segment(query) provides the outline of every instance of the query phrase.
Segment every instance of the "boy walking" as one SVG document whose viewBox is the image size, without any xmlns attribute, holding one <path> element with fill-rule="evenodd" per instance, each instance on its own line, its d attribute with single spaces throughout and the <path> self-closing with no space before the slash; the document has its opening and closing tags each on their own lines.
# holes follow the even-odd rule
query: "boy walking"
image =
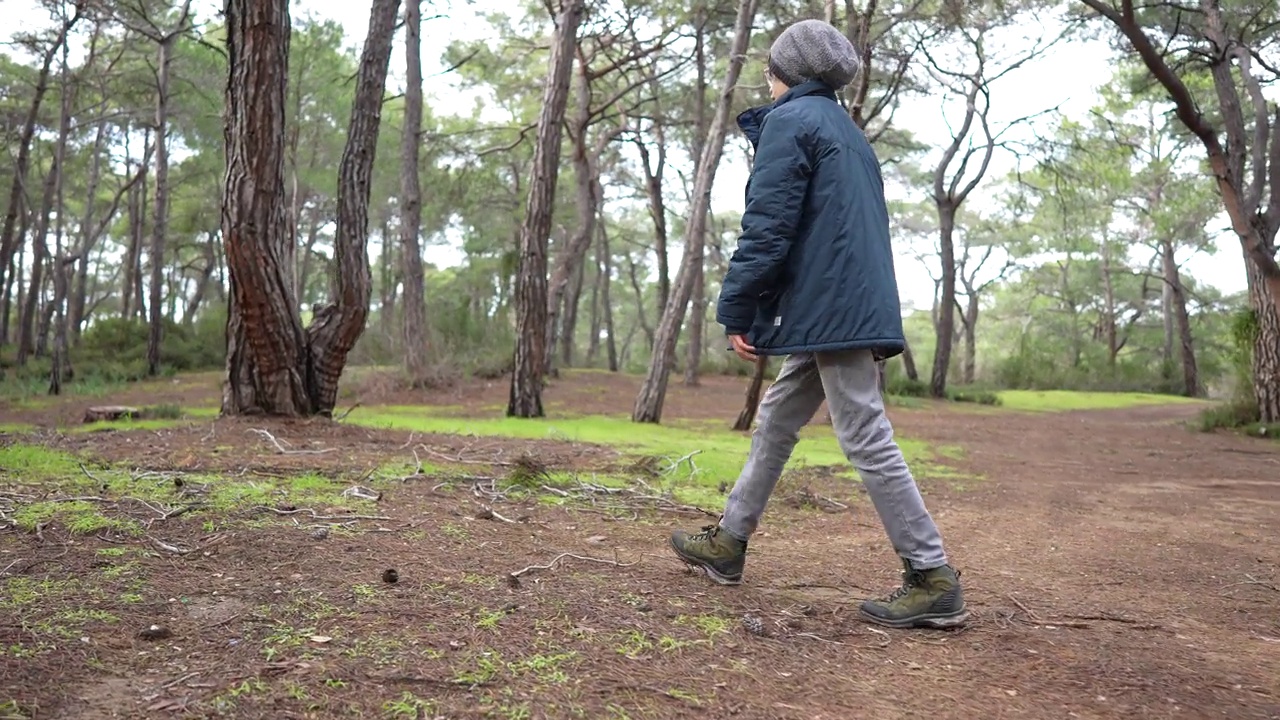
<svg viewBox="0 0 1280 720">
<path fill-rule="evenodd" d="M 829 23 L 808 19 L 788 27 L 772 45 L 766 76 L 775 103 L 743 112 L 737 122 L 755 148 L 740 238 L 722 285 L 716 314 L 738 356 L 752 362 L 758 354 L 787 356 L 776 380 L 763 397 L 747 461 L 730 495 L 720 522 L 695 533 L 673 532 L 670 544 L 679 557 L 721 584 L 741 583 L 747 546 L 802 429 L 826 399 L 840 446 L 859 474 L 904 568 L 904 584 L 884 599 L 863 601 L 860 611 L 865 620 L 892 627 L 955 627 L 968 618 L 957 573 L 948 563 L 940 535 L 894 438 L 879 389 L 876 361 L 900 355 L 905 347 L 881 172 L 873 150 L 835 95 L 855 78 L 862 64 L 852 43 Z"/>
</svg>

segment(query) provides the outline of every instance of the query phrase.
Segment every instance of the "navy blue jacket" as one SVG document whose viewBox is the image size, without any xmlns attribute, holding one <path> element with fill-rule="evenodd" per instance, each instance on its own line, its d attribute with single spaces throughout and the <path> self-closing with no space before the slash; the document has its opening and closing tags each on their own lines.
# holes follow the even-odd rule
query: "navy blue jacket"
<svg viewBox="0 0 1280 720">
<path fill-rule="evenodd" d="M 865 137 L 824 82 L 810 81 L 790 89 L 772 105 L 746 110 L 737 121 L 755 149 L 740 237 L 722 284 L 716 318 L 729 335 L 744 334 L 759 353 L 772 355 L 867 348 L 883 359 L 901 354 L 905 344 L 880 164 Z"/>
</svg>

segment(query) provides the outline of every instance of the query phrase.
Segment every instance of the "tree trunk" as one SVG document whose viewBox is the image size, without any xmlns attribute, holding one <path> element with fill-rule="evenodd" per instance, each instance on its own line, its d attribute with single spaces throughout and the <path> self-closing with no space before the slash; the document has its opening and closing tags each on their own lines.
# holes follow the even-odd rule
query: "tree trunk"
<svg viewBox="0 0 1280 720">
<path fill-rule="evenodd" d="M 598 224 L 599 230 L 599 244 L 598 255 L 599 271 L 602 277 L 601 286 L 601 300 L 604 325 L 606 336 L 606 346 L 608 362 L 608 369 L 612 372 L 618 372 L 620 367 L 615 332 L 615 327 L 610 294 L 613 268 L 611 255 L 609 246 L 607 229 L 602 222 Z"/>
<path fill-rule="evenodd" d="M 667 227 L 665 202 L 663 196 L 663 177 L 666 161 L 665 139 L 660 120 L 654 123 L 657 143 L 657 161 L 656 168 L 652 167 L 649 149 L 638 135 L 635 143 L 641 157 L 641 167 L 644 173 L 649 213 L 654 226 L 655 238 L 654 249 L 658 274 L 658 313 L 660 317 L 664 311 L 670 295 L 670 278 L 668 244 L 669 240 Z"/>
<path fill-rule="evenodd" d="M 605 276 L 600 270 L 599 254 L 597 250 L 597 256 L 595 260 L 596 270 L 592 284 L 590 303 L 589 332 L 588 344 L 586 354 L 586 362 L 587 366 L 593 366 L 598 356 L 600 347 L 600 335 L 602 328 L 601 285 L 605 280 Z"/>
<path fill-rule="evenodd" d="M 706 306 L 705 279 L 705 263 L 701 263 L 695 270 L 694 285 L 692 296 L 692 311 L 689 321 L 689 335 L 686 346 L 686 360 L 683 383 L 690 388 L 700 385 L 700 369 L 704 345 Z"/>
<path fill-rule="evenodd" d="M 101 175 L 101 161 L 106 138 L 106 122 L 100 122 L 96 128 L 94 141 L 91 147 L 90 164 L 85 196 L 85 206 L 80 221 L 74 289 L 69 296 L 69 328 L 72 338 L 78 341 L 84 319 L 89 270 L 89 257 L 97 236 L 89 231 L 94 219 L 96 197 Z M 114 215 L 114 207 L 110 214 Z"/>
<path fill-rule="evenodd" d="M 32 250 L 31 275 L 20 321 L 17 363 L 20 367 L 24 366 L 31 355 L 37 351 L 36 318 L 41 309 L 41 301 L 45 279 L 44 272 L 48 254 L 47 239 L 58 176 L 62 171 L 59 162 L 62 152 L 55 152 L 55 157 L 45 177 L 40 214 L 31 240 Z M 65 143 L 65 135 L 59 134 L 59 145 Z"/>
<path fill-rule="evenodd" d="M 548 65 L 548 70 L 534 151 L 533 166 L 525 216 L 521 227 L 519 268 L 516 283 L 516 343 L 507 416 L 527 418 L 544 416 L 541 393 L 545 367 L 545 356 L 552 349 L 547 347 L 547 249 L 560 161 L 561 129 L 567 101 L 578 26 L 585 12 L 585 0 L 562 0 Z"/>
<path fill-rule="evenodd" d="M 1250 304 L 1255 313 L 1256 323 L 1252 355 L 1253 387 L 1254 395 L 1259 407 L 1259 420 L 1266 425 L 1280 423 L 1280 306 L 1280 287 L 1263 273 L 1250 256 L 1246 255 L 1245 264 L 1249 279 L 1249 290 Z"/>
<path fill-rule="evenodd" d="M 585 273 L 585 257 L 577 263 L 577 269 L 573 276 L 564 301 L 562 325 L 560 334 L 561 358 L 564 367 L 572 367 L 576 338 L 576 327 Z"/>
<path fill-rule="evenodd" d="M 902 355 L 902 359 L 905 373 L 909 380 L 915 382 L 919 382 L 919 375 L 909 343 L 904 343 L 904 351 Z"/>
<path fill-rule="evenodd" d="M 222 228 L 232 294 L 228 328 L 227 380 L 223 399 L 224 414 L 332 414 L 343 364 L 367 321 L 372 282 L 367 254 L 368 199 L 387 71 L 399 0 L 374 0 L 360 62 L 347 140 L 338 173 L 338 204 L 335 250 L 337 273 L 334 302 L 318 310 L 311 326 L 303 331 L 294 291 L 284 173 L 284 128 L 290 23 L 287 0 L 228 0 L 226 14 L 229 66 L 226 118 L 227 169 Z"/>
<path fill-rule="evenodd" d="M 637 265 L 628 251 L 627 258 L 629 280 L 636 299 L 637 322 L 641 330 L 645 333 L 649 347 L 654 347 L 654 331 L 649 322 L 645 310 L 644 293 L 637 272 Z"/>
<path fill-rule="evenodd" d="M 938 204 L 941 271 L 940 292 L 936 308 L 935 330 L 936 344 L 931 376 L 930 393 L 936 399 L 946 397 L 947 377 L 951 361 L 955 324 L 956 270 L 954 241 L 955 207 L 941 200 Z"/>
<path fill-rule="evenodd" d="M 64 21 L 55 40 L 45 52 L 37 76 L 31 103 L 24 121 L 18 144 L 7 206 L 0 233 L 0 286 L 5 286 L 5 273 L 10 267 L 14 273 L 21 272 L 21 266 L 11 262 L 20 238 L 16 231 L 19 214 L 28 211 L 24 200 L 33 140 L 39 118 L 40 108 L 49 86 L 49 78 L 53 61 L 65 43 L 69 32 L 82 16 L 82 4 L 77 3 L 73 14 Z M 0 346 L 7 342 L 7 332 L 0 335 Z"/>
<path fill-rule="evenodd" d="M 149 327 L 147 353 L 147 375 L 153 377 L 159 374 L 163 324 L 162 292 L 164 280 L 164 260 L 168 215 L 168 151 L 167 130 L 169 91 L 169 78 L 173 48 L 178 36 L 175 32 L 164 37 L 158 44 L 156 124 L 155 177 L 155 194 L 152 239 L 149 256 L 151 274 L 148 303 L 149 315 Z M 180 25 L 185 23 L 190 4 L 188 0 L 181 11 Z"/>
<path fill-rule="evenodd" d="M 1117 328 L 1117 317 L 1115 293 L 1112 272 L 1110 245 L 1104 238 L 1102 248 L 1102 262 L 1101 271 L 1104 291 L 1103 328 L 1107 344 L 1108 356 L 1108 365 L 1114 375 L 1119 349 L 1119 342 Z"/>
<path fill-rule="evenodd" d="M 1163 241 L 1162 246 L 1162 265 L 1164 277 L 1163 291 L 1168 298 L 1165 322 L 1168 346 L 1173 344 L 1173 326 L 1176 325 L 1183 375 L 1183 393 L 1188 397 L 1197 397 L 1200 393 L 1200 385 L 1198 377 L 1198 368 L 1186 298 L 1185 288 L 1182 284 L 1176 261 L 1175 249 L 1171 241 Z M 1172 365 L 1172 346 L 1168 351 L 1168 363 Z"/>
<path fill-rule="evenodd" d="M 421 0 L 406 0 L 405 17 L 406 77 L 404 126 L 401 145 L 401 216 L 400 221 L 404 282 L 403 336 L 406 370 L 412 385 L 416 387 L 425 384 L 427 353 L 425 290 L 424 272 L 419 236 L 421 225 L 420 151 L 422 127 L 423 99 L 421 60 Z"/>
<path fill-rule="evenodd" d="M 750 430 L 761 399 L 763 384 L 768 365 L 768 357 L 759 355 L 755 361 L 753 374 L 747 390 L 744 408 L 736 419 L 732 429 L 736 431 L 744 432 Z"/>
<path fill-rule="evenodd" d="M 77 94 L 69 86 L 70 77 L 67 48 L 64 43 L 62 54 L 60 92 L 62 101 L 61 105 L 58 140 L 53 164 L 56 169 L 55 198 L 57 213 L 55 232 L 55 249 L 52 264 L 54 291 L 54 310 L 56 317 L 54 324 L 54 345 L 48 393 L 55 396 L 61 394 L 64 375 L 64 365 L 67 361 L 67 335 L 65 305 L 67 297 L 66 265 L 63 260 L 63 242 L 66 212 L 65 199 L 65 167 L 67 139 L 70 133 L 71 120 L 74 99 Z M 94 51 L 90 50 L 90 63 Z"/>
<path fill-rule="evenodd" d="M 226 169 L 222 229 L 230 288 L 226 376 L 222 404 L 223 414 L 305 415 L 314 412 L 308 352 L 298 307 L 292 296 L 294 268 L 289 262 L 284 167 L 285 108 L 290 26 L 288 0 L 227 0 L 225 13 L 229 75 L 226 91 Z"/>
<path fill-rule="evenodd" d="M 963 382 L 967 385 L 971 385 L 975 382 L 976 374 L 976 326 L 980 310 L 979 295 L 975 292 L 968 294 L 963 325 L 964 351 L 962 374 Z"/>
<path fill-rule="evenodd" d="M 742 69 L 756 11 L 756 0 L 739 0 L 739 4 L 727 75 L 703 149 L 695 179 L 689 211 L 689 221 L 684 238 L 685 252 L 672 295 L 659 323 L 647 375 L 636 400 L 632 416 L 634 422 L 660 423 L 664 400 L 680 331 L 688 305 L 697 268 L 702 267 L 710 195 L 722 153 L 735 88 Z"/>
</svg>

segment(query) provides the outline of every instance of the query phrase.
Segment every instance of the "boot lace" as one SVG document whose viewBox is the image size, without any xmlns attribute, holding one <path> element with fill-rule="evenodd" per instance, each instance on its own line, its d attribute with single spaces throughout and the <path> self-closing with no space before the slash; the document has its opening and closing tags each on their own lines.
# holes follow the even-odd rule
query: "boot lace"
<svg viewBox="0 0 1280 720">
<path fill-rule="evenodd" d="M 913 569 L 910 573 L 903 573 L 904 577 L 903 584 L 899 587 L 891 592 L 885 599 L 885 603 L 892 603 L 907 595 L 911 590 L 923 584 L 924 580 L 924 576 L 922 572 Z"/>
<path fill-rule="evenodd" d="M 697 541 L 710 541 L 719 533 L 720 529 L 717 524 L 710 524 L 702 527 L 701 531 L 689 536 L 690 540 Z"/>
</svg>

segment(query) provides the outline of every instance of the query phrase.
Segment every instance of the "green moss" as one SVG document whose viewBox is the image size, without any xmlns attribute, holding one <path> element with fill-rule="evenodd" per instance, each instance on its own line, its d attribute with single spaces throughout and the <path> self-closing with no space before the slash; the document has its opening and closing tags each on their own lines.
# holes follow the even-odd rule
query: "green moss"
<svg viewBox="0 0 1280 720">
<path fill-rule="evenodd" d="M 543 419 L 525 419 L 501 417 L 464 418 L 441 413 L 430 407 L 366 407 L 346 422 L 367 426 L 430 433 L 471 436 L 553 440 L 604 445 L 629 455 L 656 458 L 650 466 L 664 478 L 697 486 L 716 485 L 737 475 L 750 447 L 750 434 L 731 431 L 727 422 L 701 421 L 673 421 L 663 425 L 634 423 L 624 416 L 559 417 Z M 792 457 L 792 465 L 837 468 L 840 475 L 852 476 L 853 472 L 827 425 L 816 424 L 805 428 Z M 939 459 L 925 442 L 899 437 L 898 441 L 909 462 L 925 476 Z M 553 473 L 551 479 L 562 479 Z"/>
<path fill-rule="evenodd" d="M 0 447 L 0 476 L 8 480 L 32 483 L 71 475 L 82 476 L 79 463 L 72 455 L 36 445 L 16 443 Z"/>
<path fill-rule="evenodd" d="M 1038 412 L 1057 412 L 1062 411 L 1119 409 L 1144 406 L 1191 404 L 1203 404 L 1203 400 L 1178 396 L 1138 393 L 1085 392 L 1052 390 L 1044 391 L 1018 390 L 1008 390 L 998 393 L 1003 408 L 1008 410 Z"/>
</svg>

